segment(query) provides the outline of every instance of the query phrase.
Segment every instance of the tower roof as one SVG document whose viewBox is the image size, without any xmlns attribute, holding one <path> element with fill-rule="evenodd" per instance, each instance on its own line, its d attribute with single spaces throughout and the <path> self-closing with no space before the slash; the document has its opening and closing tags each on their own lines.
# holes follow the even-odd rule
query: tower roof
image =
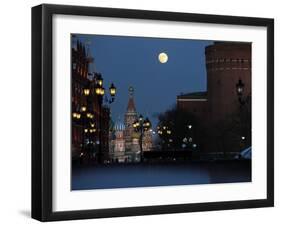
<svg viewBox="0 0 281 226">
<path fill-rule="evenodd" d="M 129 88 L 129 99 L 127 108 L 127 112 L 136 112 L 136 109 L 133 95 L 134 91 L 133 87 L 131 85 Z"/>
<path fill-rule="evenodd" d="M 136 112 L 135 103 L 134 102 L 134 98 L 132 97 L 130 97 L 128 102 L 127 111 L 130 112 Z"/>
</svg>

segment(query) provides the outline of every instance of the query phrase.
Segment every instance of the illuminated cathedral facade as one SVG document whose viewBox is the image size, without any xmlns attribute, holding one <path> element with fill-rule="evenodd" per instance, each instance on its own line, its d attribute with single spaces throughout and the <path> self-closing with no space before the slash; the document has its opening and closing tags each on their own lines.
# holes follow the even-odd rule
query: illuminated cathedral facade
<svg viewBox="0 0 281 226">
<path fill-rule="evenodd" d="M 136 109 L 134 98 L 134 91 L 133 87 L 129 87 L 129 98 L 127 108 L 124 117 L 124 123 L 119 119 L 113 124 L 110 134 L 110 162 L 140 162 L 140 133 L 135 131 L 133 124 L 138 118 L 138 113 Z M 152 148 L 152 131 L 145 131 L 143 135 L 142 146 L 144 151 L 150 151 Z"/>
</svg>

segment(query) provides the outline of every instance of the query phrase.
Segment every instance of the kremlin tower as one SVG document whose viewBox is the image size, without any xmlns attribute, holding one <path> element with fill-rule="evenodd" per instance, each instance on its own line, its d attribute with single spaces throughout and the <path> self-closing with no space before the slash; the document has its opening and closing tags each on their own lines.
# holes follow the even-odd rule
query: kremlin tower
<svg viewBox="0 0 281 226">
<path fill-rule="evenodd" d="M 134 91 L 133 87 L 129 87 L 129 98 L 127 108 L 127 110 L 125 114 L 124 121 L 126 129 L 125 130 L 125 147 L 126 151 L 131 151 L 133 143 L 134 138 L 137 138 L 135 133 L 136 133 L 133 127 L 133 123 L 138 119 L 138 115 L 136 109 L 134 99 Z"/>
</svg>

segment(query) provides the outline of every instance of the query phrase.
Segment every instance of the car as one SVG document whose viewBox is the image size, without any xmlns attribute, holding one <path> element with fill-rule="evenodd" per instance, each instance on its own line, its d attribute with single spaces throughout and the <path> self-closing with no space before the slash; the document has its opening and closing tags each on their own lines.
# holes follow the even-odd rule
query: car
<svg viewBox="0 0 281 226">
<path fill-rule="evenodd" d="M 252 158 L 252 152 L 251 147 L 249 147 L 245 149 L 240 152 L 239 154 L 235 156 L 235 159 L 240 159 L 238 160 L 242 159 L 247 160 L 251 160 Z"/>
</svg>

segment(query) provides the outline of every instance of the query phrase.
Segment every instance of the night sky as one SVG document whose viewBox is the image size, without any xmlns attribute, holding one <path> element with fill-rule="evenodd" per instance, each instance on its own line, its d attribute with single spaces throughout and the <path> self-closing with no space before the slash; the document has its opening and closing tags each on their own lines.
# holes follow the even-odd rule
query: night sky
<svg viewBox="0 0 281 226">
<path fill-rule="evenodd" d="M 107 91 L 111 82 L 113 82 L 117 89 L 117 93 L 115 101 L 111 106 L 111 114 L 114 121 L 119 118 L 123 121 L 128 101 L 128 90 L 129 86 L 133 86 L 135 91 L 134 94 L 136 106 L 138 113 L 148 117 L 152 122 L 154 128 L 157 122 L 157 114 L 165 111 L 176 104 L 176 96 L 183 93 L 202 91 L 206 91 L 205 47 L 213 43 L 213 41 L 190 40 L 134 37 L 118 36 L 90 35 L 77 35 L 76 37 L 85 44 L 89 44 L 91 53 L 95 60 L 95 70 L 103 75 L 104 85 Z M 158 54 L 162 52 L 166 52 L 169 58 L 168 63 L 162 64 L 158 61 Z"/>
</svg>

